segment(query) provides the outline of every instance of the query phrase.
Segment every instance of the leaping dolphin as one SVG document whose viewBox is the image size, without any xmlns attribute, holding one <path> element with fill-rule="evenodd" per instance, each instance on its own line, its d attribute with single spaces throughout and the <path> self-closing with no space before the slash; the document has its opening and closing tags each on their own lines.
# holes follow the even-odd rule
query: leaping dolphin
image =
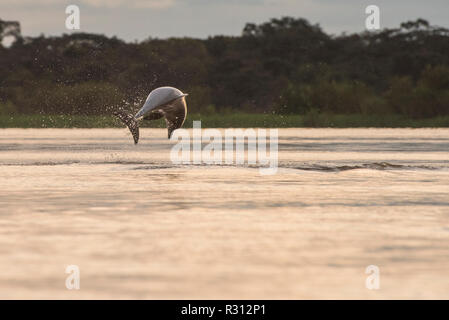
<svg viewBox="0 0 449 320">
<path fill-rule="evenodd" d="M 173 87 L 159 87 L 150 92 L 142 108 L 133 116 L 122 111 L 113 112 L 129 129 L 133 137 L 135 144 L 137 144 L 139 139 L 139 120 L 156 120 L 164 117 L 165 119 L 168 131 L 168 138 L 171 138 L 173 131 L 181 127 L 185 120 L 187 113 L 187 107 L 185 99 L 186 94 L 179 90 Z"/>
</svg>

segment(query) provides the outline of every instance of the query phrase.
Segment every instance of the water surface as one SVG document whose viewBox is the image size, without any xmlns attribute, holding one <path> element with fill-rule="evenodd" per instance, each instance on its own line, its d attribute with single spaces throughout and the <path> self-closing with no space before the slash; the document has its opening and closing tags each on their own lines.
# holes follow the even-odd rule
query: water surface
<svg viewBox="0 0 449 320">
<path fill-rule="evenodd" d="M 279 129 L 279 169 L 276 175 L 260 175 L 257 166 L 213 165 L 173 165 L 168 156 L 174 143 L 166 139 L 166 129 L 142 129 L 140 145 L 135 146 L 125 129 L 1 129 L 0 137 L 0 298 L 177 298 L 292 299 L 317 298 L 449 298 L 449 129 Z M 79 265 L 81 272 L 81 290 L 66 290 L 66 265 Z M 369 265 L 379 266 L 381 274 L 380 290 L 367 290 L 365 268 Z"/>
</svg>

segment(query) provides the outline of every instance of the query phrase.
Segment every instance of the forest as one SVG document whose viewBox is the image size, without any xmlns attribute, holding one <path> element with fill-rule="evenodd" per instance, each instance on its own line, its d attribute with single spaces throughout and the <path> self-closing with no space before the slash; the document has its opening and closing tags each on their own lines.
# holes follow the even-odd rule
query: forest
<svg viewBox="0 0 449 320">
<path fill-rule="evenodd" d="M 0 46 L 0 115 L 68 115 L 91 116 L 107 115 L 119 108 L 137 111 L 151 90 L 160 86 L 174 86 L 189 94 L 187 102 L 191 113 L 202 114 L 233 113 L 295 115 L 320 114 L 386 116 L 401 115 L 411 119 L 423 119 L 449 115 L 449 29 L 431 25 L 427 20 L 406 21 L 396 28 L 352 34 L 329 35 L 321 27 L 302 18 L 284 17 L 259 24 L 247 23 L 239 36 L 214 36 L 206 39 L 178 38 L 160 39 L 149 37 L 141 42 L 128 42 L 98 34 L 76 33 L 53 36 L 26 37 L 21 35 L 19 22 L 0 20 L 0 42 L 8 37 L 16 39 L 10 46 Z"/>
</svg>

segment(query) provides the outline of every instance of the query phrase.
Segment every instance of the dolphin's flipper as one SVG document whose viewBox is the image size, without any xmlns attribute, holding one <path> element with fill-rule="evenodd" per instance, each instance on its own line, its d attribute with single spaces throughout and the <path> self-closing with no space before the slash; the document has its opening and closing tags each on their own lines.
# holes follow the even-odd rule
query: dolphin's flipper
<svg viewBox="0 0 449 320">
<path fill-rule="evenodd" d="M 157 110 L 150 112 L 148 115 L 144 116 L 143 120 L 157 120 L 163 117 L 164 115 L 161 111 Z"/>
<path fill-rule="evenodd" d="M 172 102 L 165 105 L 160 108 L 161 113 L 163 114 L 165 119 L 168 131 L 168 139 L 170 139 L 174 131 L 182 126 L 186 118 L 187 113 L 187 109 L 184 97 L 182 97 Z"/>
<path fill-rule="evenodd" d="M 139 138 L 139 127 L 138 123 L 134 117 L 133 116 L 122 111 L 121 111 L 114 112 L 115 117 L 116 116 L 127 126 L 131 133 L 133 137 L 135 145 L 136 143 L 137 145 Z"/>
</svg>

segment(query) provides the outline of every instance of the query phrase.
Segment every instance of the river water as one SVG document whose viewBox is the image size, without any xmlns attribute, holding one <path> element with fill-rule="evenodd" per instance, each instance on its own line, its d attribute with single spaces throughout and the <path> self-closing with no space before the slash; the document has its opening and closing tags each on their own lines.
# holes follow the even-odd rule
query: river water
<svg viewBox="0 0 449 320">
<path fill-rule="evenodd" d="M 54 298 L 75 299 L 84 298 L 187 299 L 191 298 L 276 299 L 331 298 L 449 298 L 449 129 L 279 129 L 278 172 L 273 175 L 261 175 L 257 166 L 239 165 L 172 164 L 169 155 L 174 142 L 167 140 L 165 129 L 142 129 L 140 144 L 134 145 L 126 129 L 1 129 L 0 134 L 0 298 Z M 76 265 L 80 272 L 80 290 L 67 290 L 67 265 Z M 366 268 L 371 265 L 379 267 L 379 289 L 369 290 L 366 286 Z"/>
</svg>

